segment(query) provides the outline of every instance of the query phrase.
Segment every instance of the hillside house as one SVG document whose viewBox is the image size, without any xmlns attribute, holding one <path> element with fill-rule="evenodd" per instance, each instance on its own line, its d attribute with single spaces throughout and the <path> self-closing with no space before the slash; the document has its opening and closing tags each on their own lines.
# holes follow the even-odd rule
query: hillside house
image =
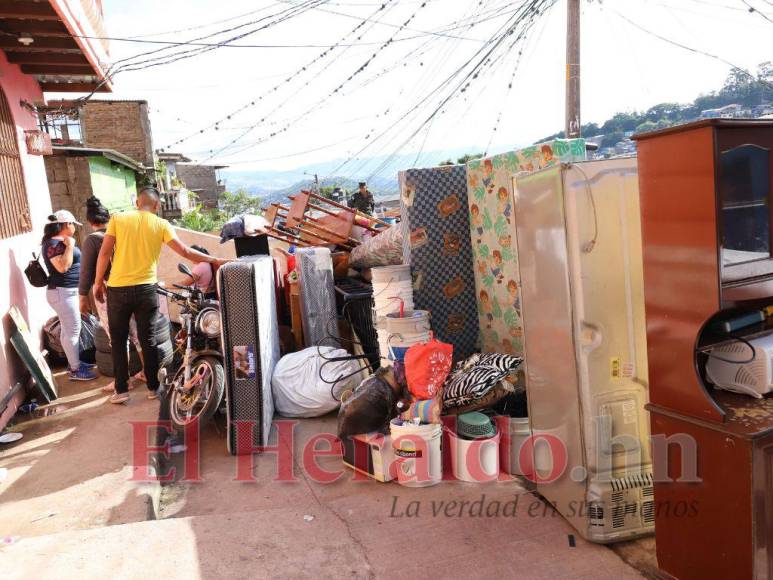
<svg viewBox="0 0 773 580">
<path fill-rule="evenodd" d="M 3 186 L 0 190 L 0 268 L 5 274 L 5 282 L 0 285 L 0 315 L 2 322 L 0 337 L 0 429 L 6 424 L 24 398 L 23 390 L 28 374 L 8 339 L 15 327 L 7 314 L 13 305 L 17 308 L 34 336 L 39 336 L 44 323 L 52 314 L 43 291 L 28 284 L 23 271 L 33 252 L 38 250 L 44 225 L 52 209 L 43 155 L 51 153 L 49 136 L 39 130 L 36 112 L 39 107 L 45 108 L 43 91 L 66 92 L 110 92 L 113 86 L 105 73 L 108 54 L 108 42 L 96 38 L 105 37 L 101 2 L 97 0 L 17 0 L 4 3 L 0 18 L 0 29 L 5 33 L 0 40 L 0 170 L 3 176 Z"/>
</svg>

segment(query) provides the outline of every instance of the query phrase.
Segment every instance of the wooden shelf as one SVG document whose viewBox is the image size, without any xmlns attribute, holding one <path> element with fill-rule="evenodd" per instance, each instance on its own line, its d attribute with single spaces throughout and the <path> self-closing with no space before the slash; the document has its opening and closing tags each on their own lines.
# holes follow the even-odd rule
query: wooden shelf
<svg viewBox="0 0 773 580">
<path fill-rule="evenodd" d="M 728 337 L 727 333 L 719 329 L 712 329 L 708 328 L 702 333 L 696 351 L 706 354 L 714 348 L 740 342 L 732 337 Z M 735 335 L 748 340 L 773 332 L 773 319 L 769 319 L 763 322 L 745 327 L 734 333 Z"/>
</svg>

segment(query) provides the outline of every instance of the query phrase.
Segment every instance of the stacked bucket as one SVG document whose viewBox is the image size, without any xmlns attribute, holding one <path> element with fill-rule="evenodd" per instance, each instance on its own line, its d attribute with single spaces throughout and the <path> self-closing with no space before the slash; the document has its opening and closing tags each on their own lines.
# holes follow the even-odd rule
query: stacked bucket
<svg viewBox="0 0 773 580">
<path fill-rule="evenodd" d="M 410 267 L 406 265 L 372 268 L 372 279 L 374 303 L 374 319 L 377 332 L 382 364 L 391 366 L 395 360 L 402 360 L 406 350 L 412 345 L 428 342 L 430 338 L 430 328 L 429 313 L 425 311 L 414 311 L 413 292 Z"/>
</svg>

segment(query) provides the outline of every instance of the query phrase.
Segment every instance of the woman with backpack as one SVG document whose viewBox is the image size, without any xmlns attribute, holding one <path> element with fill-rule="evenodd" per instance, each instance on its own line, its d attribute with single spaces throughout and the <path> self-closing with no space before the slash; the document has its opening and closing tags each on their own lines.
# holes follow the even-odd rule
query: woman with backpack
<svg viewBox="0 0 773 580">
<path fill-rule="evenodd" d="M 49 222 L 45 225 L 42 243 L 42 253 L 49 275 L 47 290 L 47 300 L 58 316 L 60 323 L 60 340 L 68 362 L 68 375 L 70 380 L 87 381 L 97 378 L 93 365 L 80 361 L 79 343 L 81 327 L 81 317 L 78 296 L 81 254 L 74 237 L 76 226 L 82 226 L 68 210 L 60 210 L 48 217 Z"/>
<path fill-rule="evenodd" d="M 84 240 L 83 245 L 79 283 L 80 311 L 84 314 L 90 313 L 94 310 L 106 334 L 110 337 L 107 307 L 107 302 L 93 301 L 96 308 L 92 309 L 91 295 L 95 279 L 97 261 L 110 217 L 110 211 L 93 195 L 86 201 L 87 209 L 86 217 L 89 224 L 94 231 Z M 142 360 L 141 344 L 138 337 L 136 321 L 132 318 L 129 332 L 130 340 L 134 344 L 138 354 Z M 144 373 L 141 371 L 132 378 L 138 381 L 145 381 Z M 103 392 L 114 392 L 114 383 L 111 383 L 103 388 Z"/>
</svg>

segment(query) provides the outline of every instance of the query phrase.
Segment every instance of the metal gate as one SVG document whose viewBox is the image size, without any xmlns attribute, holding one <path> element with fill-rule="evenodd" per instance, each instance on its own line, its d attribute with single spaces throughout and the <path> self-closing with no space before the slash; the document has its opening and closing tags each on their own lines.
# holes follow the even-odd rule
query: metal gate
<svg viewBox="0 0 773 580">
<path fill-rule="evenodd" d="M 0 90 L 0 238 L 5 239 L 31 231 L 31 223 L 29 205 L 24 181 L 15 125 L 4 91 Z"/>
</svg>

